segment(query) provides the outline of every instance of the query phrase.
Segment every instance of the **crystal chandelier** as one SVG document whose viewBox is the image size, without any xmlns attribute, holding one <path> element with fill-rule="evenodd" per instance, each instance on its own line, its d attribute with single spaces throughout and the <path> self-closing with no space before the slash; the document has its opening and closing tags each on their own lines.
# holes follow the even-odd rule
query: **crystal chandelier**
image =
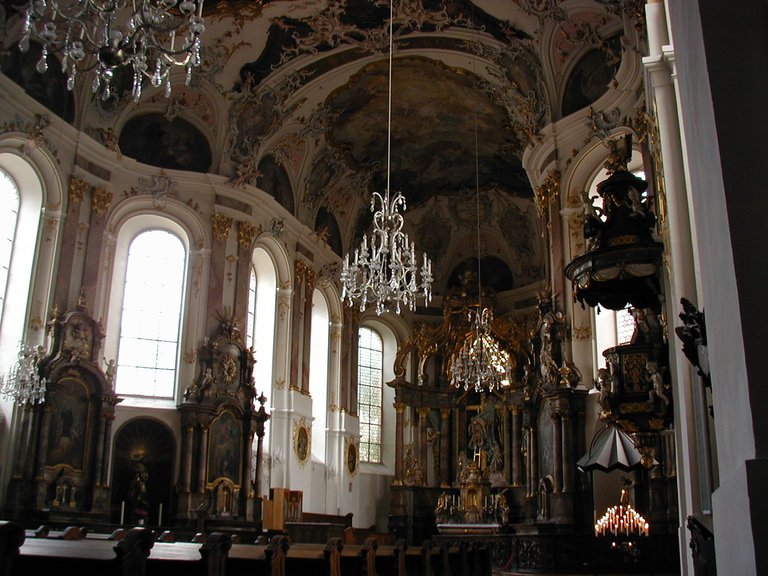
<svg viewBox="0 0 768 576">
<path fill-rule="evenodd" d="M 23 10 L 23 30 L 19 48 L 22 52 L 28 51 L 31 36 L 43 43 L 41 56 L 37 64 L 37 71 L 43 73 L 48 69 L 47 58 L 49 52 L 61 53 L 61 69 L 67 76 L 67 89 L 72 90 L 78 73 L 93 71 L 92 92 L 100 92 L 105 101 L 111 96 L 111 81 L 116 70 L 125 64 L 133 69 L 133 97 L 137 102 L 141 96 L 143 78 L 148 78 L 153 86 L 158 87 L 164 83 L 166 98 L 171 94 L 170 76 L 172 67 L 186 67 L 186 84 L 190 84 L 192 69 L 200 65 L 200 35 L 205 29 L 202 16 L 203 0 L 30 0 Z"/>
<path fill-rule="evenodd" d="M 491 335 L 491 326 L 493 319 L 492 311 L 487 307 L 481 310 L 471 311 L 469 317 L 471 324 L 471 331 L 459 350 L 452 355 L 450 369 L 452 386 L 459 388 L 463 387 L 465 391 L 473 387 L 476 392 L 486 391 L 490 392 L 510 385 L 512 376 L 510 358 L 508 353 L 502 349 L 498 341 Z"/>
<path fill-rule="evenodd" d="M 473 387 L 476 392 L 491 391 L 511 385 L 512 375 L 510 355 L 502 347 L 492 334 L 491 325 L 493 321 L 493 314 L 491 309 L 482 306 L 482 288 L 480 238 L 480 206 L 478 120 L 476 107 L 474 113 L 475 176 L 476 192 L 476 237 L 478 293 L 478 309 L 469 312 L 470 331 L 461 347 L 452 354 L 450 361 L 451 386 L 462 388 L 466 391 Z"/>
<path fill-rule="evenodd" d="M 348 253 L 344 258 L 340 277 L 342 285 L 342 298 L 350 307 L 358 300 L 360 309 L 364 311 L 369 302 L 375 302 L 377 315 L 390 310 L 389 305 L 394 302 L 394 311 L 399 314 L 403 305 L 413 312 L 417 298 L 423 297 L 427 304 L 431 299 L 432 270 L 431 263 L 425 253 L 420 268 L 414 245 L 403 228 L 404 221 L 400 209 L 406 210 L 405 198 L 399 191 L 391 198 L 390 193 L 392 88 L 393 34 L 393 6 L 390 2 L 389 43 L 388 121 L 387 132 L 387 164 L 386 187 L 384 194 L 373 192 L 371 203 L 374 227 L 370 240 L 364 235 L 360 248 L 356 248 L 351 263 Z"/>
<path fill-rule="evenodd" d="M 36 347 L 28 343 L 21 343 L 16 364 L 10 369 L 5 379 L 0 375 L 0 393 L 6 399 L 13 399 L 18 405 L 41 403 L 45 400 L 46 383 L 45 378 L 41 378 L 37 369 L 38 363 L 42 358 L 43 352 L 42 347 Z"/>
</svg>

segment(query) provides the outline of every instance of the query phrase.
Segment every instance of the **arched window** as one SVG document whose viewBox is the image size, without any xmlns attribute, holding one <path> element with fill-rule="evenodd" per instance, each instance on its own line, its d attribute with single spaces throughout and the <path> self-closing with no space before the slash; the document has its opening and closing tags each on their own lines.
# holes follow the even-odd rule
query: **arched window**
<svg viewBox="0 0 768 576">
<path fill-rule="evenodd" d="M 247 318 L 246 344 L 249 348 L 253 349 L 254 342 L 256 309 L 256 302 L 257 280 L 255 272 L 251 267 L 249 278 L 248 303 Z"/>
<path fill-rule="evenodd" d="M 18 186 L 8 173 L 0 168 L 0 319 L 2 319 L 5 302 L 9 276 L 10 266 L 17 224 L 20 200 Z"/>
<path fill-rule="evenodd" d="M 269 254 L 262 248 L 258 247 L 253 251 L 251 272 L 249 282 L 249 291 L 246 344 L 253 349 L 256 362 L 254 366 L 254 378 L 258 389 L 265 390 L 268 396 L 271 391 L 273 359 L 276 294 L 277 285 L 275 268 Z"/>
<path fill-rule="evenodd" d="M 129 247 L 122 305 L 116 386 L 116 392 L 123 395 L 166 398 L 173 398 L 176 387 L 176 378 L 186 262 L 186 249 L 178 237 L 164 230 L 150 230 L 135 236 Z"/>
<path fill-rule="evenodd" d="M 382 463 L 382 398 L 383 342 L 381 336 L 374 330 L 364 326 L 359 329 L 358 354 L 358 410 L 360 429 L 359 453 L 361 462 Z"/>
<path fill-rule="evenodd" d="M 311 326 L 309 388 L 312 399 L 312 413 L 313 417 L 311 450 L 314 460 L 325 463 L 326 428 L 327 422 L 328 370 L 329 332 L 329 316 L 327 303 L 322 293 L 318 290 L 314 290 L 313 295 L 312 322 Z"/>
<path fill-rule="evenodd" d="M 246 343 L 254 352 L 255 363 L 253 373 L 257 393 L 264 393 L 271 401 L 272 392 L 275 319 L 277 292 L 277 273 L 271 256 L 263 247 L 256 247 L 253 252 L 251 261 L 252 265 L 249 281 L 249 293 L 247 318 Z M 267 495 L 271 484 L 271 466 L 263 465 L 261 483 L 263 495 Z M 268 419 L 265 426 L 263 444 L 266 456 L 270 454 L 270 431 L 271 423 Z M 252 453 L 255 459 L 257 438 L 255 438 Z M 257 464 L 254 458 L 253 465 L 255 470 Z"/>
</svg>

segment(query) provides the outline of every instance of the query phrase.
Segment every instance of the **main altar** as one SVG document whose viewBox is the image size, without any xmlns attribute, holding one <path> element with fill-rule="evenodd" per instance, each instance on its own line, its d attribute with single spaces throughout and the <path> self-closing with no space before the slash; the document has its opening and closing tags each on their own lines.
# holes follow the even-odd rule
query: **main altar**
<svg viewBox="0 0 768 576">
<path fill-rule="evenodd" d="M 419 324 L 412 339 L 400 346 L 395 362 L 395 379 L 388 383 L 395 391 L 396 427 L 396 462 L 390 502 L 389 529 L 398 537 L 419 545 L 427 539 L 440 546 L 454 544 L 457 540 L 490 547 L 494 566 L 537 572 L 581 569 L 592 564 L 595 545 L 591 476 L 577 467 L 579 457 L 588 452 L 585 408 L 593 381 L 583 385 L 581 374 L 570 358 L 569 324 L 554 295 L 543 290 L 536 295 L 534 307 L 522 313 L 498 318 L 491 323 L 491 333 L 509 355 L 509 382 L 491 392 L 450 386 L 450 358 L 472 335 L 468 312 L 494 305 L 494 294 L 488 289 L 480 296 L 469 289 L 471 281 L 445 299 L 441 324 Z M 638 481 L 634 496 L 645 505 L 653 498 L 653 508 L 667 505 L 660 491 L 648 487 L 671 480 L 642 469 L 633 476 Z M 657 532 L 666 532 L 666 519 L 650 515 Z M 652 380 L 644 372 L 637 377 L 644 383 Z M 652 459 L 660 456 L 654 447 L 647 454 Z M 405 377 L 407 372 L 415 375 L 414 382 Z"/>
</svg>

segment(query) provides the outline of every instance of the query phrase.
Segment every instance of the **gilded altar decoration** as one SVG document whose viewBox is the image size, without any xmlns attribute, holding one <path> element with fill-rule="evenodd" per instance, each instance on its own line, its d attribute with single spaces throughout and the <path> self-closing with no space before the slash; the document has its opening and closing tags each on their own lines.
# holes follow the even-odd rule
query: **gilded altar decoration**
<svg viewBox="0 0 768 576">
<path fill-rule="evenodd" d="M 357 444 L 351 439 L 345 439 L 346 450 L 345 459 L 346 466 L 349 474 L 352 478 L 356 473 L 358 468 L 359 454 Z"/>
<path fill-rule="evenodd" d="M 560 181 L 561 175 L 559 170 L 553 169 L 547 175 L 539 186 L 534 190 L 534 199 L 537 212 L 540 218 L 544 219 L 546 215 L 546 210 L 549 205 L 559 197 L 560 191 Z"/>
<path fill-rule="evenodd" d="M 294 422 L 293 441 L 295 454 L 299 463 L 303 464 L 308 461 L 310 454 L 311 438 L 310 429 L 304 417 Z"/>
<path fill-rule="evenodd" d="M 178 406 L 182 416 L 182 424 L 186 426 L 189 441 L 195 445 L 205 447 L 205 467 L 197 474 L 190 459 L 181 470 L 182 491 L 179 495 L 180 515 L 188 519 L 197 517 L 196 503 L 189 495 L 196 493 L 205 493 L 206 513 L 212 518 L 250 520 L 253 509 L 252 501 L 259 492 L 251 489 L 254 473 L 250 450 L 255 436 L 259 436 L 259 446 L 264 433 L 263 422 L 269 417 L 262 408 L 266 398 L 257 397 L 253 375 L 254 360 L 252 350 L 246 347 L 236 316 L 227 310 L 217 313 L 218 324 L 217 333 L 204 338 L 198 349 L 199 374 L 186 388 L 183 402 Z M 256 408 L 257 399 L 261 407 Z"/>
</svg>

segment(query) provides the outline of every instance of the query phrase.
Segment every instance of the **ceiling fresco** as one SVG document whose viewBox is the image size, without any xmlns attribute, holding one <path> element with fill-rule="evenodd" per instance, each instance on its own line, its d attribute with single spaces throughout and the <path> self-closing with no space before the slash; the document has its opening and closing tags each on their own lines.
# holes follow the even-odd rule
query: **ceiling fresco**
<svg viewBox="0 0 768 576">
<path fill-rule="evenodd" d="M 389 0 L 220 0 L 206 3 L 202 67 L 194 73 L 190 88 L 175 87 L 170 101 L 147 85 L 142 101 L 134 105 L 120 81 L 106 102 L 94 97 L 83 79 L 71 95 L 81 104 L 61 98 L 63 81 L 52 74 L 43 81 L 32 73 L 34 55 L 24 59 L 5 49 L 2 69 L 55 112 L 84 110 L 78 120 L 83 130 L 124 155 L 155 166 L 222 174 L 239 190 L 263 189 L 338 254 L 348 252 L 371 224 L 370 192 L 383 191 L 387 183 Z M 390 189 L 402 191 L 407 200 L 406 229 L 435 262 L 437 283 L 446 289 L 452 271 L 482 250 L 485 264 L 503 263 L 497 276 L 505 287 L 522 287 L 541 280 L 545 271 L 542 225 L 534 205 L 534 191 L 522 162 L 526 151 L 541 142 L 551 122 L 591 107 L 614 84 L 626 51 L 623 20 L 633 17 L 623 0 L 392 0 L 392 95 Z M 6 30 L 15 31 L 14 6 L 22 0 L 0 0 L 5 9 Z M 482 245 L 474 242 L 478 203 L 481 209 Z"/>
<path fill-rule="evenodd" d="M 410 206 L 417 206 L 435 194 L 476 187 L 475 161 L 479 155 L 479 185 L 484 188 L 493 185 L 507 194 L 530 197 L 531 190 L 520 161 L 521 147 L 514 133 L 504 129 L 508 122 L 506 111 L 476 88 L 476 78 L 467 73 L 447 69 L 442 63 L 422 58 L 396 58 L 393 65 L 391 154 L 391 189 L 403 192 Z M 372 190 L 384 190 L 386 183 L 388 70 L 386 61 L 365 68 L 325 101 L 335 120 L 328 134 L 330 145 L 340 151 L 352 170 L 375 170 L 371 180 Z"/>
</svg>

